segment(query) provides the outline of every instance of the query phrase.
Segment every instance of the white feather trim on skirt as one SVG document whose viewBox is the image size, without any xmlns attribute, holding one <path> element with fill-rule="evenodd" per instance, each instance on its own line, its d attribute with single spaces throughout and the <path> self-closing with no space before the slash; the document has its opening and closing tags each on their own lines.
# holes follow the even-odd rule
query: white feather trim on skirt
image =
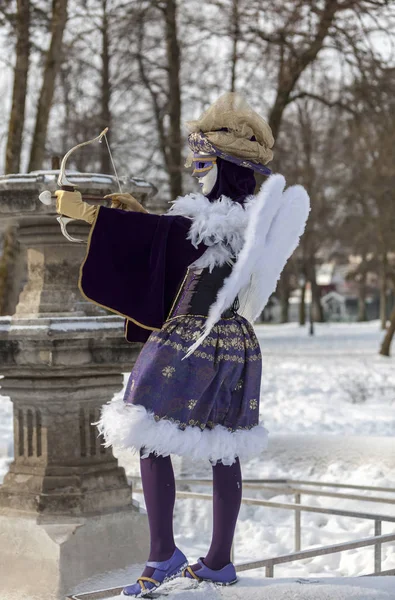
<svg viewBox="0 0 395 600">
<path fill-rule="evenodd" d="M 166 419 L 155 420 L 153 413 L 148 412 L 143 406 L 125 403 L 121 398 L 104 405 L 98 427 L 100 432 L 104 437 L 106 446 L 113 446 L 120 449 L 130 449 L 137 452 L 144 448 L 143 457 L 147 457 L 151 452 L 164 456 L 174 454 L 200 460 L 209 460 L 214 463 L 220 461 L 225 465 L 231 465 L 237 456 L 242 460 L 247 460 L 257 455 L 266 449 L 268 442 L 268 432 L 262 425 L 258 425 L 248 430 L 229 431 L 226 427 L 219 425 L 202 430 L 195 426 L 188 426 L 182 430 L 175 424 Z"/>
</svg>

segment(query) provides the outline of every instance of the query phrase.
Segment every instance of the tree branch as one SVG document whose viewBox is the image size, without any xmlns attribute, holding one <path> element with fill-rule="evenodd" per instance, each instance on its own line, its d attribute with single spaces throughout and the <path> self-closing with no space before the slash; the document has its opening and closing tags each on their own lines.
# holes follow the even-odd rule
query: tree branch
<svg viewBox="0 0 395 600">
<path fill-rule="evenodd" d="M 287 104 L 289 104 L 300 99 L 305 98 L 310 98 L 319 102 L 331 108 L 337 106 L 350 113 L 354 115 L 354 116 L 358 116 L 358 112 L 356 111 L 350 106 L 341 102 L 340 100 L 331 101 L 324 97 L 308 92 L 301 92 L 290 97 Z"/>
</svg>

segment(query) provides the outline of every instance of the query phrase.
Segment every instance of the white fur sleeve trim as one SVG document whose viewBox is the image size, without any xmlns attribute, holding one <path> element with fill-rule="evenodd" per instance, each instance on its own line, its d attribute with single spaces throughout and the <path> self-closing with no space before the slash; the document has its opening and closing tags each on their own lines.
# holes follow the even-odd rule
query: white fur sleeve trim
<svg viewBox="0 0 395 600">
<path fill-rule="evenodd" d="M 145 451 L 144 458 L 153 452 L 163 456 L 174 454 L 191 458 L 195 460 L 202 460 L 221 461 L 226 465 L 232 464 L 237 456 L 244 461 L 257 455 L 266 449 L 268 442 L 268 432 L 262 425 L 258 425 L 249 430 L 240 430 L 232 432 L 222 425 L 217 425 L 210 429 L 201 430 L 198 426 L 187 426 L 183 431 L 175 424 L 165 419 L 156 421 L 153 414 L 149 412 L 141 405 L 137 405 L 124 403 L 122 398 L 117 398 L 103 406 L 100 420 L 98 424 L 99 430 L 104 437 L 106 446 L 112 445 L 120 449 L 129 449 L 137 451 L 144 447 Z"/>
</svg>

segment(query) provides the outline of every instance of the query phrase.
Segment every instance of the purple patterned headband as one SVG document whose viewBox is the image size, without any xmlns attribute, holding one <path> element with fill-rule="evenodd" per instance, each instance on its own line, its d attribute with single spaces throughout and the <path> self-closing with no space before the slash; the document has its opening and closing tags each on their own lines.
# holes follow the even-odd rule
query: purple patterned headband
<svg viewBox="0 0 395 600">
<path fill-rule="evenodd" d="M 193 132 L 188 135 L 188 143 L 191 149 L 195 154 L 196 156 L 201 153 L 218 156 L 225 160 L 241 166 L 249 168 L 266 176 L 270 175 L 272 172 L 270 168 L 262 164 L 255 163 L 249 160 L 241 159 L 226 153 L 220 150 L 210 142 L 203 132 Z"/>
</svg>

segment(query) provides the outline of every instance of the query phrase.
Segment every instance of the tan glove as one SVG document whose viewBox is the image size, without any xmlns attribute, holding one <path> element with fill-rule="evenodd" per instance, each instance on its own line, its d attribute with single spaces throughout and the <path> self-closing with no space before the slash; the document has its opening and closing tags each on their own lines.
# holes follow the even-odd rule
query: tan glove
<svg viewBox="0 0 395 600">
<path fill-rule="evenodd" d="M 82 200 L 81 192 L 77 191 L 72 192 L 68 191 L 58 190 L 54 193 L 57 199 L 56 206 L 57 213 L 74 219 L 84 220 L 90 224 L 92 224 L 95 218 L 97 210 L 97 206 L 92 206 Z"/>
<path fill-rule="evenodd" d="M 148 213 L 148 212 L 138 201 L 138 200 L 131 195 L 127 193 L 113 193 L 108 195 L 103 198 L 108 198 L 112 200 L 111 208 L 121 208 L 122 210 L 129 211 Z"/>
</svg>

